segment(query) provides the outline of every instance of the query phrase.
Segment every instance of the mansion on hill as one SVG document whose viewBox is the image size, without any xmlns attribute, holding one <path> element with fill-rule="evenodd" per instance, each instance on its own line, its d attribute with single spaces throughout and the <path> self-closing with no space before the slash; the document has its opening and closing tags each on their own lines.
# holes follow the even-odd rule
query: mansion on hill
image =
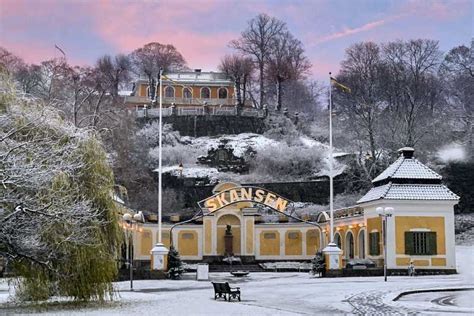
<svg viewBox="0 0 474 316">
<path fill-rule="evenodd" d="M 263 111 L 259 111 L 253 107 L 252 102 L 246 97 L 244 92 L 241 93 L 242 99 L 239 107 L 236 89 L 234 81 L 224 73 L 216 72 L 203 72 L 199 69 L 192 71 L 168 73 L 163 77 L 163 95 L 162 99 L 163 111 L 163 115 L 167 116 L 172 115 L 232 115 L 255 116 L 262 116 Z M 130 109 L 135 109 L 140 112 L 139 116 L 144 114 L 143 110 L 148 108 L 147 114 L 151 116 L 156 116 L 156 109 L 152 108 L 150 93 L 149 83 L 148 79 L 141 78 L 135 82 L 132 91 L 123 96 L 126 106 Z M 160 89 L 158 87 L 156 99 L 159 100 Z"/>
<path fill-rule="evenodd" d="M 454 272 L 456 268 L 455 253 L 454 218 L 454 205 L 458 203 L 459 197 L 442 184 L 442 177 L 413 157 L 414 150 L 410 148 L 402 148 L 398 159 L 377 177 L 373 181 L 373 188 L 357 201 L 357 205 L 334 211 L 334 241 L 342 250 L 341 269 L 351 258 L 370 259 L 379 266 L 383 265 L 384 255 L 382 232 L 382 219 L 375 210 L 379 207 L 393 207 L 393 215 L 387 219 L 387 265 L 390 270 L 406 270 L 411 261 L 419 269 Z M 240 200 L 238 194 L 243 195 L 247 193 L 247 188 L 235 183 L 228 182 L 219 184 L 214 187 L 215 199 L 228 202 L 219 209 L 215 208 L 217 201 L 209 202 L 202 208 L 205 216 L 199 219 L 178 225 L 179 218 L 171 218 L 171 222 L 165 222 L 163 226 L 162 238 L 165 245 L 169 248 L 171 241 L 180 253 L 182 259 L 189 262 L 221 262 L 225 256 L 232 255 L 241 258 L 243 262 L 288 261 L 300 261 L 313 259 L 316 252 L 325 248 L 330 239 L 329 219 L 328 212 L 320 212 L 310 223 L 284 220 L 269 222 L 264 221 L 259 210 L 262 204 Z M 149 266 L 151 259 L 150 251 L 157 240 L 156 217 L 148 219 L 134 236 L 135 253 L 134 260 L 139 266 Z M 262 193 L 260 198 L 253 200 L 279 204 L 282 210 L 286 205 L 284 200 L 277 199 L 277 195 L 269 193 L 264 197 Z M 220 90 L 216 87 L 215 94 Z"/>
</svg>

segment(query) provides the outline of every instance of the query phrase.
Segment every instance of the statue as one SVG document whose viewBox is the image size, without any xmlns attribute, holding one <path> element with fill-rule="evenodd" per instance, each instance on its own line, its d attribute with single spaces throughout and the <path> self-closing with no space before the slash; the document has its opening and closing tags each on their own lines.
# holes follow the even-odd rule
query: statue
<svg viewBox="0 0 474 316">
<path fill-rule="evenodd" d="M 231 226 L 232 225 L 227 224 L 226 227 L 225 235 L 230 236 L 232 235 Z"/>
</svg>

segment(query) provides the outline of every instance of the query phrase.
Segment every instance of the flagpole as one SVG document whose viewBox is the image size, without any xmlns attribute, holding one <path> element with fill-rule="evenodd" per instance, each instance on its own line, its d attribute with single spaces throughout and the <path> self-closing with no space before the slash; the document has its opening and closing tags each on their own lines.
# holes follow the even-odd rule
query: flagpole
<svg viewBox="0 0 474 316">
<path fill-rule="evenodd" d="M 162 83 L 163 71 L 164 70 L 160 69 L 159 76 L 159 141 L 159 155 L 158 178 L 158 241 L 156 245 L 152 248 L 151 253 L 153 258 L 152 263 L 152 270 L 166 270 L 167 268 L 165 257 L 170 251 L 163 245 L 162 240 L 162 122 Z M 156 104 L 156 93 L 157 89 L 155 89 L 155 94 L 153 102 Z"/>
<path fill-rule="evenodd" d="M 334 243 L 334 225 L 333 194 L 333 155 L 332 132 L 332 89 L 331 76 L 331 72 L 329 72 L 329 168 L 330 202 L 330 243 Z"/>
<path fill-rule="evenodd" d="M 162 242 L 162 74 L 163 70 L 160 68 L 159 87 L 159 155 L 158 188 L 158 243 L 161 244 Z"/>
</svg>

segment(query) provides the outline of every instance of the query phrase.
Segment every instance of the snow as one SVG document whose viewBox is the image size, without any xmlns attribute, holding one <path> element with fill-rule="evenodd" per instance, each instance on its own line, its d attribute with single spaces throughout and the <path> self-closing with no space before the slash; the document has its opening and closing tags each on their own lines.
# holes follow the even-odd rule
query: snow
<svg viewBox="0 0 474 316">
<path fill-rule="evenodd" d="M 448 163 L 454 161 L 462 161 L 466 160 L 467 157 L 465 148 L 461 145 L 456 143 L 452 143 L 450 144 L 445 146 L 438 150 L 437 155 L 438 158 L 445 163 Z"/>
<path fill-rule="evenodd" d="M 206 152 L 212 148 L 217 149 L 220 144 L 226 143 L 226 147 L 231 147 L 234 151 L 234 155 L 238 157 L 243 157 L 248 150 L 254 150 L 258 152 L 268 146 L 278 146 L 279 142 L 276 141 L 259 134 L 249 133 L 240 133 L 242 134 L 219 136 L 221 137 L 201 137 L 197 138 L 187 137 L 183 137 L 181 141 L 191 143 L 193 146 L 205 148 Z"/>
<path fill-rule="evenodd" d="M 163 167 L 162 170 L 163 173 L 170 173 L 175 176 L 180 176 L 181 172 L 182 172 L 182 176 L 186 178 L 203 178 L 207 177 L 212 180 L 213 179 L 217 179 L 218 171 L 216 168 L 203 166 L 197 166 L 193 165 L 187 166 L 180 172 L 178 164 L 171 166 Z M 158 169 L 155 169 L 154 172 L 158 172 Z"/>
<path fill-rule="evenodd" d="M 388 282 L 384 282 L 382 277 L 319 278 L 315 278 L 307 273 L 275 273 L 271 272 L 251 273 L 245 278 L 232 277 L 229 273 L 210 273 L 211 281 L 226 281 L 241 288 L 242 302 L 227 302 L 213 299 L 213 290 L 210 281 L 195 281 L 195 273 L 187 273 L 184 279 L 179 281 L 165 280 L 143 280 L 134 282 L 135 292 L 129 292 L 129 281 L 115 283 L 119 294 L 118 304 L 111 304 L 104 307 L 63 310 L 56 309 L 43 314 L 48 315 L 131 315 L 135 314 L 146 315 L 154 315 L 158 312 L 162 315 L 211 315 L 215 314 L 236 315 L 250 315 L 345 314 L 395 314 L 418 313 L 426 311 L 436 314 L 472 311 L 469 307 L 443 306 L 436 305 L 428 301 L 392 300 L 403 291 L 438 288 L 472 287 L 474 278 L 472 269 L 474 257 L 474 246 L 457 246 L 458 275 L 446 275 L 409 277 L 405 276 L 388 277 Z M 8 300 L 8 288 L 5 281 L 0 281 L 0 303 Z"/>
</svg>

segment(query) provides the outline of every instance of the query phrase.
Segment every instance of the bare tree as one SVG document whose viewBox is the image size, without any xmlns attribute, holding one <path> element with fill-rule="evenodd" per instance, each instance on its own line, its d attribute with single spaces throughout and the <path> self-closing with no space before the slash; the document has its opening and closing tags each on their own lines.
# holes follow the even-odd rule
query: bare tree
<svg viewBox="0 0 474 316">
<path fill-rule="evenodd" d="M 10 75 L 12 75 L 16 73 L 20 67 L 24 66 L 25 64 L 21 58 L 15 55 L 6 49 L 0 46 L 0 71 L 2 71 L 6 72 Z"/>
<path fill-rule="evenodd" d="M 227 74 L 234 82 L 236 91 L 237 103 L 241 107 L 244 103 L 245 105 L 247 80 L 251 75 L 253 68 L 253 64 L 250 58 L 234 54 L 224 56 L 219 66 L 219 70 Z"/>
<path fill-rule="evenodd" d="M 230 46 L 254 58 L 259 70 L 260 97 L 258 107 L 262 107 L 265 99 L 264 82 L 264 71 L 267 59 L 271 51 L 272 42 L 275 38 L 278 35 L 286 29 L 286 24 L 280 20 L 263 13 L 249 21 L 247 29 L 241 33 L 241 39 L 230 41 Z"/>
<path fill-rule="evenodd" d="M 470 153 L 474 155 L 474 133 L 473 129 L 474 111 L 474 57 L 472 49 L 474 48 L 474 39 L 471 45 L 471 49 L 463 45 L 451 49 L 445 57 L 440 69 L 440 75 L 446 87 L 445 96 L 446 103 L 450 105 L 454 113 L 454 122 L 457 124 L 461 123 L 464 131 L 464 142 L 467 146 Z"/>
<path fill-rule="evenodd" d="M 305 75 L 311 67 L 311 63 L 305 55 L 304 52 L 303 44 L 288 31 L 284 31 L 273 38 L 271 52 L 267 58 L 267 71 L 269 80 L 276 83 L 277 101 L 276 111 L 281 109 L 283 94 L 283 89 L 282 84 L 288 80 L 295 80 L 303 79 Z"/>
<path fill-rule="evenodd" d="M 384 61 L 387 67 L 385 89 L 389 115 L 392 119 L 386 122 L 392 136 L 399 136 L 401 145 L 413 146 L 424 136 L 433 130 L 426 129 L 424 123 L 432 119 L 437 106 L 440 100 L 441 91 L 440 82 L 436 75 L 441 58 L 441 54 L 437 41 L 420 39 L 416 40 L 391 42 L 383 46 Z"/>
<path fill-rule="evenodd" d="M 133 51 L 130 56 L 137 75 L 144 75 L 148 79 L 150 90 L 149 88 L 150 97 L 154 100 L 155 94 L 156 78 L 158 78 L 160 69 L 166 72 L 185 68 L 186 64 L 185 60 L 182 55 L 178 52 L 174 46 L 169 44 L 166 45 L 155 42 L 144 45 L 144 46 Z"/>
<path fill-rule="evenodd" d="M 130 80 L 131 63 L 129 57 L 125 55 L 120 54 L 113 57 L 106 55 L 100 57 L 97 62 L 96 67 L 104 84 L 105 87 L 115 99 L 118 95 L 119 85 Z"/>
<path fill-rule="evenodd" d="M 342 61 L 340 73 L 336 79 L 352 89 L 350 93 L 346 91 L 335 90 L 335 108 L 338 112 L 340 116 L 344 116 L 345 128 L 350 130 L 356 136 L 357 142 L 355 143 L 358 148 L 353 148 L 360 152 L 360 156 L 358 162 L 360 168 L 364 171 L 365 181 L 369 181 L 378 173 L 377 164 L 381 154 L 382 145 L 379 141 L 379 120 L 383 106 L 382 83 L 383 65 L 379 46 L 372 42 L 363 42 L 350 46 L 346 51 L 346 58 Z"/>
</svg>

